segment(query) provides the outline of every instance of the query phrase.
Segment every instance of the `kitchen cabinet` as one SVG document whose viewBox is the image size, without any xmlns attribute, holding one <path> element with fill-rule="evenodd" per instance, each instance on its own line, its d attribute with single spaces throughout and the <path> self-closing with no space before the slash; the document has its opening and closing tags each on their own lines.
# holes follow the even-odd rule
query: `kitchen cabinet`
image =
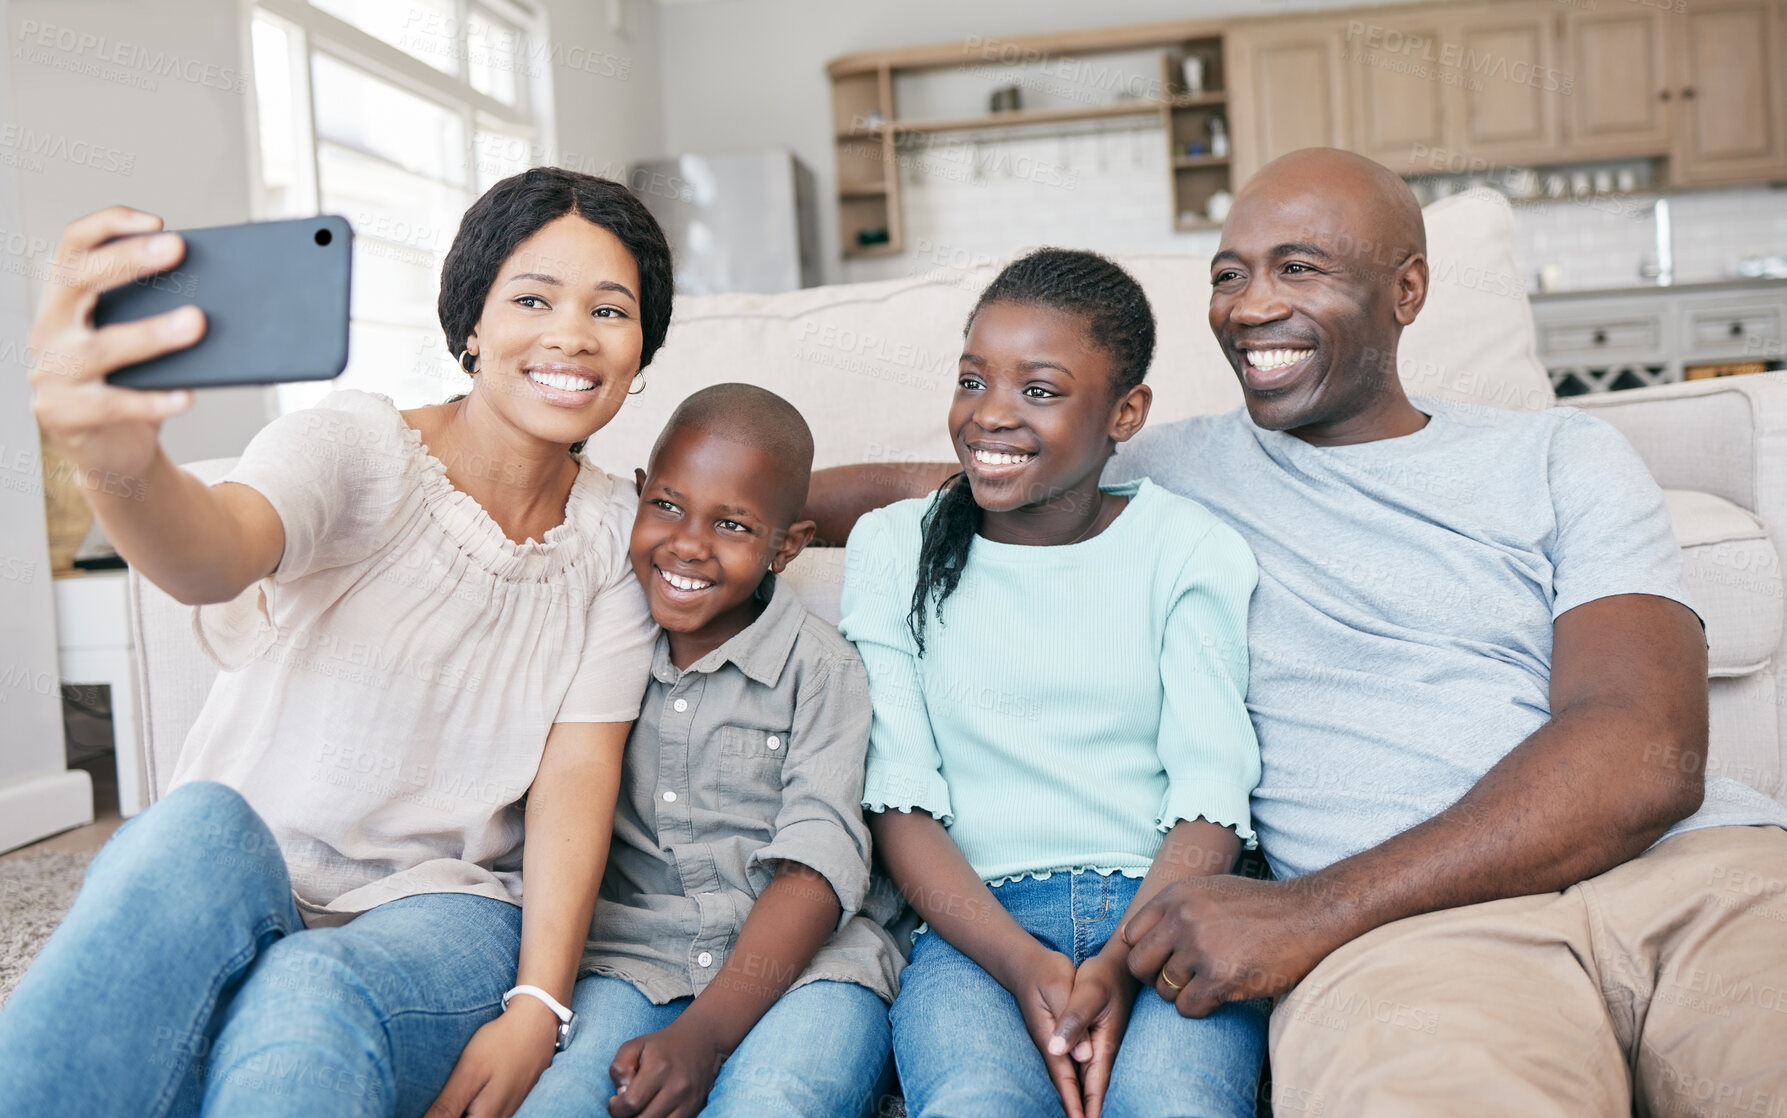
<svg viewBox="0 0 1787 1118">
<path fill-rule="evenodd" d="M 1182 21 L 994 39 L 976 36 L 932 46 L 895 48 L 838 58 L 831 65 L 839 227 L 844 255 L 868 256 L 903 252 L 900 171 L 942 133 L 1102 120 L 1133 129 L 1136 117 L 1157 116 L 1168 148 L 1172 229 L 1210 229 L 1209 200 L 1238 189 L 1262 164 L 1299 147 L 1333 146 L 1359 152 L 1404 175 L 1475 174 L 1505 167 L 1658 159 L 1661 185 L 1697 186 L 1787 179 L 1787 0 L 1469 0 L 1186 22 Z M 1091 82 L 1113 69 L 1108 56 L 1158 50 L 1161 74 L 1137 89 L 1092 89 L 1089 99 L 1010 110 L 905 118 L 896 109 L 894 80 L 927 73 L 949 80 L 959 73 L 1039 91 Z M 1226 156 L 1206 149 L 1214 120 L 1226 115 L 1233 150 Z M 1202 90 L 1184 89 L 1181 65 L 1190 56 L 1206 61 Z"/>
<path fill-rule="evenodd" d="M 1691 0 L 1673 35 L 1672 95 L 1675 100 L 1674 142 L 1671 178 L 1681 184 L 1748 181 L 1787 177 L 1787 95 L 1783 94 L 1781 66 L 1787 59 L 1780 0 Z"/>
<path fill-rule="evenodd" d="M 1572 10 L 1563 17 L 1563 69 L 1572 76 L 1573 90 L 1565 101 L 1565 143 L 1572 159 L 1611 158 L 1666 154 L 1671 146 L 1671 98 L 1665 22 L 1680 17 L 1657 9 L 1631 5 L 1618 10 Z"/>
<path fill-rule="evenodd" d="M 1460 11 L 1447 33 L 1459 80 L 1444 83 L 1454 102 L 1455 129 L 1446 143 L 1475 157 L 1501 161 L 1529 161 L 1554 155 L 1560 136 L 1561 103 L 1573 96 L 1576 77 L 1559 66 L 1555 3 L 1507 5 Z M 1442 63 L 1449 51 L 1441 49 Z"/>
<path fill-rule="evenodd" d="M 1561 134 L 1561 102 L 1568 97 L 1573 77 L 1560 67 L 1555 4 L 1530 2 L 1429 9 L 1385 9 L 1344 21 L 1343 61 L 1348 65 L 1352 148 L 1402 173 L 1429 173 L 1461 158 L 1494 162 L 1532 162 L 1555 159 Z"/>
<path fill-rule="evenodd" d="M 1431 152 L 1450 148 L 1451 127 L 1446 78 L 1456 74 L 1442 63 L 1450 17 L 1445 11 L 1392 9 L 1364 14 L 1365 18 L 1346 21 L 1343 58 L 1349 75 L 1352 149 L 1400 172 L 1417 172 Z"/>
<path fill-rule="evenodd" d="M 1234 183 L 1242 183 L 1264 163 L 1296 149 L 1313 146 L 1349 147 L 1350 132 L 1343 57 L 1345 22 L 1336 21 L 1291 21 L 1252 24 L 1225 37 L 1225 54 L 1230 77 Z"/>
<path fill-rule="evenodd" d="M 1787 281 L 1733 281 L 1683 287 L 1637 288 L 1615 293 L 1591 291 L 1534 295 L 1531 302 L 1538 355 L 1560 396 L 1636 388 L 1684 380 L 1692 366 L 1722 363 L 1756 363 L 1778 368 L 1787 349 Z"/>
<path fill-rule="evenodd" d="M 1678 333 L 1688 351 L 1704 360 L 1753 360 L 1781 356 L 1787 336 L 1787 300 L 1748 293 L 1738 296 L 1727 295 L 1681 299 Z"/>
</svg>

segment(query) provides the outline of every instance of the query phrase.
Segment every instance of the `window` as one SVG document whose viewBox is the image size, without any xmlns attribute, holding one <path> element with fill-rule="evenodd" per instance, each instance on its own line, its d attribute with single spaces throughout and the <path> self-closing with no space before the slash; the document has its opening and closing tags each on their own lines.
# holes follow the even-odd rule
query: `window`
<svg viewBox="0 0 1787 1118">
<path fill-rule="evenodd" d="M 466 387 L 440 333 L 435 307 L 441 266 L 466 207 L 490 185 L 537 162 L 552 133 L 543 16 L 510 0 L 262 0 L 252 13 L 251 48 L 258 109 L 258 217 L 272 219 L 330 213 L 346 216 L 355 229 L 349 365 L 339 380 L 279 386 L 281 412 L 312 406 L 337 387 L 383 392 L 404 409 L 439 402 Z"/>
</svg>

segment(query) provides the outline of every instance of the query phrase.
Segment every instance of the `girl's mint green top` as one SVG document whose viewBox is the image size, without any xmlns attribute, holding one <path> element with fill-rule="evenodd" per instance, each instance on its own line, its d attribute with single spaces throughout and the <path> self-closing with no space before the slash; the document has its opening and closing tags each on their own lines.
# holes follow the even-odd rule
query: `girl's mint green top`
<svg viewBox="0 0 1787 1118">
<path fill-rule="evenodd" d="M 1240 535 L 1200 505 L 1142 480 L 1102 488 L 1133 499 L 1102 533 L 1082 543 L 1028 547 L 975 538 L 960 584 L 927 624 L 922 658 L 907 625 L 928 498 L 899 502 L 862 517 L 849 538 L 840 630 L 856 644 L 868 671 L 873 712 L 863 806 L 870 811 L 923 809 L 942 821 L 977 873 L 988 882 L 1082 868 L 1144 875 L 1166 831 L 1179 820 L 1203 819 L 1231 827 L 1252 844 L 1248 799 L 1261 774 L 1257 744 L 1246 706 L 1248 604 L 1258 578 L 1254 557 Z"/>
</svg>

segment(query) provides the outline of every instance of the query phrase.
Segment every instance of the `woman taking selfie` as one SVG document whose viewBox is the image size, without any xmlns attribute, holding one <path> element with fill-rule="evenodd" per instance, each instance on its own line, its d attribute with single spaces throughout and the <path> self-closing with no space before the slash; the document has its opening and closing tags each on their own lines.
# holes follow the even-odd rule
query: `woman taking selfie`
<svg viewBox="0 0 1787 1118">
<path fill-rule="evenodd" d="M 443 268 L 439 312 L 449 346 L 471 379 L 465 397 L 401 413 L 386 398 L 348 389 L 267 425 L 222 482 L 209 487 L 177 468 L 158 444 L 160 422 L 190 405 L 190 395 L 108 387 L 105 373 L 197 342 L 206 326 L 195 308 L 95 330 L 91 314 L 100 291 L 177 265 L 183 244 L 150 215 L 115 207 L 69 226 L 30 343 L 45 358 L 33 373 L 36 415 L 48 439 L 78 469 L 136 477 L 131 494 L 86 493 L 109 539 L 137 571 L 194 610 L 194 635 L 222 670 L 181 753 L 167 797 L 122 827 L 93 862 L 76 903 L 0 1015 L 0 1076 L 9 1115 L 408 1114 L 510 1114 L 555 1053 L 606 856 L 624 743 L 644 690 L 655 631 L 625 553 L 636 501 L 632 485 L 591 466 L 574 449 L 610 421 L 664 339 L 671 311 L 670 251 L 652 216 L 618 183 L 544 167 L 501 181 L 468 210 Z"/>
</svg>

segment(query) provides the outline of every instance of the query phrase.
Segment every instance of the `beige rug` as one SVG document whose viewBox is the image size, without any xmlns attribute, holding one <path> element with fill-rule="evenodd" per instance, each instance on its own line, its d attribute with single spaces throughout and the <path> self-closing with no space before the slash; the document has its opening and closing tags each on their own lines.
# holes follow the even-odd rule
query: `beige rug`
<svg viewBox="0 0 1787 1118">
<path fill-rule="evenodd" d="M 0 1004 L 4 1003 L 74 900 L 93 853 L 52 850 L 34 850 L 0 859 Z"/>
</svg>

